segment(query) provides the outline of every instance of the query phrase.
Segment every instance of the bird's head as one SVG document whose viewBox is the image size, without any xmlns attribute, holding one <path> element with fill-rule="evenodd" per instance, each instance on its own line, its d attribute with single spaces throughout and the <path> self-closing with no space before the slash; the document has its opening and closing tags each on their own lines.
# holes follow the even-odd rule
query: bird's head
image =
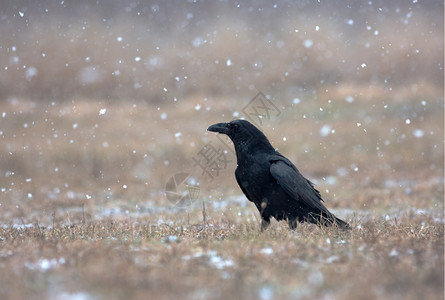
<svg viewBox="0 0 445 300">
<path fill-rule="evenodd" d="M 225 123 L 220 123 L 214 124 L 208 127 L 207 131 L 217 132 L 218 133 L 225 134 L 231 139 L 234 144 L 236 149 L 240 147 L 244 148 L 245 146 L 250 145 L 252 141 L 265 142 L 270 145 L 267 139 L 262 132 L 249 122 L 245 120 L 235 120 Z"/>
</svg>

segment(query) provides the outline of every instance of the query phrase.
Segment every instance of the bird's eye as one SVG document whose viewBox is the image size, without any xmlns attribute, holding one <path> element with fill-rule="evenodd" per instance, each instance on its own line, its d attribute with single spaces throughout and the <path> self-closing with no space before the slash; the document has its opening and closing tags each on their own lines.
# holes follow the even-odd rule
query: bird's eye
<svg viewBox="0 0 445 300">
<path fill-rule="evenodd" d="M 232 127 L 232 128 L 236 133 L 239 129 L 239 125 L 237 124 L 233 124 Z"/>
</svg>

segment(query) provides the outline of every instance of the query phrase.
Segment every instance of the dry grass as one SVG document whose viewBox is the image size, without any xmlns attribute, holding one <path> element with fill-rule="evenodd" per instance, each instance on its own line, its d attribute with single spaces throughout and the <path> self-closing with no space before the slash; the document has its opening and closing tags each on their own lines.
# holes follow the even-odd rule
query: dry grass
<svg viewBox="0 0 445 300">
<path fill-rule="evenodd" d="M 279 3 L 277 8 L 260 1 L 237 7 L 225 2 L 124 4 L 111 0 L 106 7 L 87 1 L 23 1 L 0 6 L 0 268 L 0 299 L 228 299 L 443 299 L 444 275 L 444 200 L 443 3 L 439 1 L 400 1 L 382 2 L 306 1 Z M 345 232 L 304 224 L 292 233 L 284 223 L 273 222 L 269 230 L 260 234 L 258 212 L 241 194 L 233 175 L 234 156 L 213 182 L 192 161 L 206 143 L 225 149 L 215 135 L 204 132 L 208 125 L 246 115 L 241 110 L 260 89 L 281 110 L 281 115 L 264 120 L 262 129 L 279 151 L 293 161 L 304 175 L 317 183 L 328 208 L 351 223 L 353 230 Z M 179 208 L 166 199 L 165 186 L 171 175 L 187 171 L 200 181 L 200 196 L 191 206 Z M 303 44 L 308 38 L 314 42 L 309 49 Z"/>
<path fill-rule="evenodd" d="M 321 229 L 311 225 L 300 226 L 296 232 L 291 232 L 282 224 L 276 224 L 267 232 L 260 234 L 256 223 L 232 222 L 225 218 L 217 218 L 206 224 L 188 225 L 181 222 L 163 224 L 152 218 L 130 219 L 115 221 L 110 220 L 69 226 L 18 228 L 5 228 L 0 231 L 2 241 L 1 258 L 2 271 L 0 278 L 3 287 L 1 291 L 1 299 L 38 299 L 45 298 L 56 299 L 82 294 L 86 298 L 98 298 L 117 299 L 125 298 L 140 299 L 152 298 L 165 299 L 182 298 L 191 299 L 224 299 L 228 297 L 250 299 L 292 298 L 377 299 L 387 298 L 404 299 L 439 299 L 443 288 L 443 225 L 423 215 L 403 215 L 398 219 L 387 222 L 380 219 L 352 220 L 352 224 L 357 225 L 351 232 L 340 232 L 334 229 Z"/>
</svg>

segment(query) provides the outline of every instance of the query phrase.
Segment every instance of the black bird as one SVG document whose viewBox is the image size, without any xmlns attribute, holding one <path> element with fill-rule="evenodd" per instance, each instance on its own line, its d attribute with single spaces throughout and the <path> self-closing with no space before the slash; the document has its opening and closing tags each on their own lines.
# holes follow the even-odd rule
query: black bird
<svg viewBox="0 0 445 300">
<path fill-rule="evenodd" d="M 309 222 L 325 226 L 338 226 L 345 229 L 350 228 L 348 224 L 335 216 L 323 205 L 321 196 L 318 190 L 314 188 L 314 184 L 303 176 L 295 166 L 286 158 L 274 149 L 264 134 L 252 124 L 245 120 L 236 120 L 226 123 L 218 123 L 211 126 L 206 130 L 226 134 L 233 141 L 237 158 L 237 166 L 235 174 L 238 183 L 248 200 L 255 204 L 261 215 L 261 231 L 269 226 L 271 217 L 279 220 L 287 220 L 290 228 L 295 229 L 298 222 Z"/>
</svg>

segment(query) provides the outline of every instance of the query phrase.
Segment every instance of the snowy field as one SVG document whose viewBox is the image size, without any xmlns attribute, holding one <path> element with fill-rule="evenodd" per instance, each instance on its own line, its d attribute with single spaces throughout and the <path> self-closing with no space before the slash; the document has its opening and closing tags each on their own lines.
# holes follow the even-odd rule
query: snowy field
<svg viewBox="0 0 445 300">
<path fill-rule="evenodd" d="M 444 180 L 443 1 L 345 1 L 255 2 L 238 3 L 216 2 L 176 4 L 149 2 L 94 4 L 90 1 L 69 2 L 25 1 L 0 6 L 0 267 L 0 299 L 351 299 L 441 299 L 444 294 Z M 241 117 L 255 122 L 280 152 L 291 160 L 319 189 L 328 208 L 353 226 L 350 232 L 304 224 L 290 232 L 286 223 L 273 221 L 267 232 L 259 233 L 259 213 L 240 191 L 235 179 L 236 158 L 229 140 L 206 132 L 208 125 Z"/>
</svg>

